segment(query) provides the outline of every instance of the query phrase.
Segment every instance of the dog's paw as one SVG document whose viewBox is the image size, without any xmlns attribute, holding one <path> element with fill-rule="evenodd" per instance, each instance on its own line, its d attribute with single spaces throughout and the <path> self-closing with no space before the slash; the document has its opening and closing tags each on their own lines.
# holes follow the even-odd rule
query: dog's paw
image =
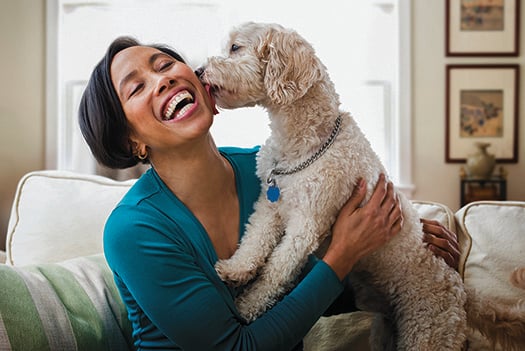
<svg viewBox="0 0 525 351">
<path fill-rule="evenodd" d="M 256 276 L 257 268 L 254 264 L 244 265 L 240 265 L 235 262 L 231 260 L 220 260 L 216 263 L 215 268 L 217 273 L 222 280 L 234 286 L 238 286 L 243 285 L 247 283 Z"/>
</svg>

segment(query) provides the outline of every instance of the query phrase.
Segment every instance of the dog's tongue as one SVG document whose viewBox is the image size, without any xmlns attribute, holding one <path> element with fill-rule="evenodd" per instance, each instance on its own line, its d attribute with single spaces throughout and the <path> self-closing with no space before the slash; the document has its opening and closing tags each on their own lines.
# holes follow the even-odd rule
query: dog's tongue
<svg viewBox="0 0 525 351">
<path fill-rule="evenodd" d="M 212 104 L 213 110 L 213 114 L 216 115 L 219 113 L 219 112 L 216 107 L 216 103 L 215 98 L 211 91 L 211 87 L 208 83 L 207 85 L 206 83 L 205 88 Z"/>
</svg>

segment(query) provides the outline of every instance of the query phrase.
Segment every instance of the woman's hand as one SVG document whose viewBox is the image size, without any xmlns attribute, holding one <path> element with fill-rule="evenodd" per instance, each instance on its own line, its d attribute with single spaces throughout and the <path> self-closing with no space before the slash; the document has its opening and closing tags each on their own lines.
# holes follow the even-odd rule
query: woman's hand
<svg viewBox="0 0 525 351">
<path fill-rule="evenodd" d="M 392 183 L 385 180 L 385 176 L 381 174 L 370 200 L 363 207 L 359 207 L 366 195 L 366 182 L 362 179 L 355 188 L 351 196 L 340 212 L 332 228 L 332 239 L 329 247 L 323 259 L 336 273 L 341 280 L 345 277 L 359 260 L 382 246 L 401 230 L 403 219 L 400 205 L 395 195 Z"/>
<path fill-rule="evenodd" d="M 427 243 L 430 250 L 438 257 L 442 257 L 449 266 L 456 270 L 458 270 L 460 253 L 457 235 L 448 229 L 439 222 L 434 220 L 422 219 L 423 227 L 423 233 L 424 231 L 423 241 Z"/>
</svg>

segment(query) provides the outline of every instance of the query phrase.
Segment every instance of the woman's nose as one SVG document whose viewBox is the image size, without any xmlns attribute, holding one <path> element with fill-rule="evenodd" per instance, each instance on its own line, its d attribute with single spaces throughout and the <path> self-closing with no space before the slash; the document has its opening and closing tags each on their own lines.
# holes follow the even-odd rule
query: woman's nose
<svg viewBox="0 0 525 351">
<path fill-rule="evenodd" d="M 163 92 L 167 89 L 175 84 L 175 79 L 170 79 L 172 78 L 167 79 L 163 78 L 159 83 L 160 83 L 159 85 L 158 92 L 159 94 Z"/>
</svg>

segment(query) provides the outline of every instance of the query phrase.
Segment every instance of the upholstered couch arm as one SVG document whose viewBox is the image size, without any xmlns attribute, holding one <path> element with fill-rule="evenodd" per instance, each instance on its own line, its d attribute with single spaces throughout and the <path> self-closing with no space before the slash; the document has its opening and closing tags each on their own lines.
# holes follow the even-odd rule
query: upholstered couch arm
<svg viewBox="0 0 525 351">
<path fill-rule="evenodd" d="M 464 243 L 461 247 L 461 259 L 459 268 L 467 288 L 474 289 L 480 297 L 497 303 L 501 306 L 507 306 L 509 310 L 515 306 L 518 301 L 525 301 L 525 290 L 513 284 L 512 279 L 512 272 L 516 269 L 525 268 L 525 231 L 525 202 L 515 201 L 481 201 L 468 204 L 455 213 L 459 237 L 465 239 Z M 471 331 L 469 337 L 469 350 L 491 350 L 492 348 L 489 342 L 476 331 Z M 503 351 L 503 348 L 497 345 L 496 351 Z"/>
</svg>

